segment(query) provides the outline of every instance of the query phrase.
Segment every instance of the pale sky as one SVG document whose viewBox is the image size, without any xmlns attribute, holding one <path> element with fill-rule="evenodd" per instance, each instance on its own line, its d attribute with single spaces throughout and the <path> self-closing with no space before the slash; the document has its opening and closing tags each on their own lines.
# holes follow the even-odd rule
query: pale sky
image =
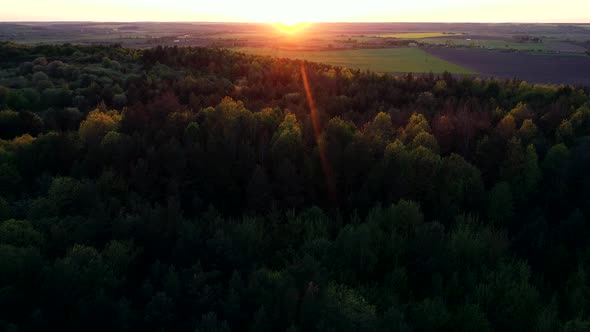
<svg viewBox="0 0 590 332">
<path fill-rule="evenodd" d="M 87 0 L 0 0 L 0 21 L 191 21 L 248 22 L 281 22 L 286 23 L 309 22 L 571 22 L 590 23 L 590 0 L 354 0 L 297 0 L 289 1 L 265 0 Z"/>
</svg>

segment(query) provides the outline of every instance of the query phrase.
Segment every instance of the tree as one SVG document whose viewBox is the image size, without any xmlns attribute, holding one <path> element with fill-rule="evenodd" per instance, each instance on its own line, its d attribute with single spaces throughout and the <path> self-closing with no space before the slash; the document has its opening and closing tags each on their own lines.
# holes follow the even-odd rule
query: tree
<svg viewBox="0 0 590 332">
<path fill-rule="evenodd" d="M 500 182 L 494 186 L 488 195 L 488 202 L 487 215 L 490 222 L 495 225 L 505 225 L 509 221 L 510 221 L 514 214 L 514 208 L 512 194 L 509 184 L 505 182 Z"/>
<path fill-rule="evenodd" d="M 523 121 L 522 125 L 518 131 L 518 135 L 521 140 L 526 143 L 532 143 L 538 133 L 538 129 L 536 125 L 534 123 L 532 119 L 527 119 Z"/>
<path fill-rule="evenodd" d="M 570 121 L 566 119 L 562 121 L 562 122 L 557 129 L 555 135 L 555 139 L 557 143 L 562 143 L 570 147 L 573 143 L 574 138 L 574 134 L 572 125 Z"/>
<path fill-rule="evenodd" d="M 326 291 L 326 305 L 325 310 L 322 315 L 322 318 L 317 328 L 324 331 L 368 331 L 374 329 L 376 324 L 376 311 L 375 307 L 369 304 L 364 297 L 354 289 L 341 285 L 331 283 Z"/>
<path fill-rule="evenodd" d="M 226 321 L 220 321 L 214 312 L 210 312 L 201 316 L 201 320 L 199 325 L 194 332 L 229 332 L 231 331 Z"/>
<path fill-rule="evenodd" d="M 516 130 L 516 122 L 513 116 L 509 114 L 504 117 L 497 125 L 495 129 L 496 134 L 502 139 L 505 140 L 509 140 L 514 134 Z"/>
<path fill-rule="evenodd" d="M 350 270 L 353 274 L 351 275 L 361 279 L 372 274 L 376 266 L 378 259 L 378 250 L 377 245 L 373 239 L 373 230 L 368 224 L 363 224 L 358 226 L 348 225 L 343 228 L 339 233 L 334 243 L 335 253 L 338 255 L 334 258 L 342 270 Z"/>
<path fill-rule="evenodd" d="M 48 198 L 51 204 L 53 204 L 61 214 L 70 214 L 80 210 L 84 205 L 83 199 L 85 198 L 82 194 L 82 184 L 78 181 L 72 178 L 66 177 L 55 177 L 52 181 L 48 191 Z"/>
<path fill-rule="evenodd" d="M 272 188 L 270 184 L 267 176 L 263 168 L 259 165 L 257 165 L 253 172 L 248 184 L 246 193 L 246 197 L 248 202 L 247 204 L 250 209 L 255 212 L 262 212 L 268 210 L 272 202 Z"/>
<path fill-rule="evenodd" d="M 420 205 L 415 202 L 405 200 L 401 200 L 390 207 L 387 220 L 382 220 L 387 223 L 382 225 L 382 227 L 390 232 L 394 230 L 399 234 L 406 237 L 413 235 L 417 227 L 423 223 L 424 217 L 420 209 Z"/>
<path fill-rule="evenodd" d="M 133 263 L 135 258 L 138 256 L 139 252 L 131 242 L 124 242 L 113 240 L 108 243 L 101 254 L 105 263 L 113 272 L 117 278 L 124 279 L 127 275 L 129 269 Z"/>
<path fill-rule="evenodd" d="M 524 191 L 526 196 L 531 195 L 537 192 L 537 188 L 541 180 L 542 176 L 541 171 L 539 165 L 538 158 L 536 150 L 532 144 L 527 146 L 525 157 L 524 176 Z"/>
<path fill-rule="evenodd" d="M 292 160 L 300 153 L 302 142 L 302 133 L 300 125 L 295 115 L 293 114 L 287 114 L 284 118 L 271 140 L 271 153 L 275 162 L 281 161 L 285 159 Z"/>
<path fill-rule="evenodd" d="M 513 137 L 513 138 L 508 141 L 501 171 L 501 176 L 504 181 L 514 184 L 518 184 L 520 179 L 519 179 L 525 166 L 525 153 L 523 150 L 521 142 L 519 139 Z"/>
<path fill-rule="evenodd" d="M 79 133 L 81 140 L 88 145 L 94 146 L 98 145 L 104 136 L 109 132 L 117 130 L 121 121 L 122 117 L 118 112 L 114 111 L 104 112 L 97 109 L 89 113 L 85 120 L 80 124 Z"/>
<path fill-rule="evenodd" d="M 454 134 L 455 128 L 453 122 L 450 116 L 444 115 L 436 117 L 433 121 L 433 126 L 432 130 L 434 135 L 439 143 L 441 152 L 443 155 L 447 153 L 452 149 L 454 137 L 455 133 Z"/>
<path fill-rule="evenodd" d="M 432 134 L 426 132 L 422 132 L 418 134 L 417 134 L 411 143 L 412 147 L 416 148 L 420 146 L 430 149 L 433 152 L 437 154 L 439 153 L 439 147 L 438 143 L 436 139 Z"/>
<path fill-rule="evenodd" d="M 252 332 L 256 332 L 260 331 L 261 332 L 270 331 L 271 329 L 271 322 L 270 322 L 265 309 L 262 305 L 256 312 L 250 326 L 250 331 Z"/>
<path fill-rule="evenodd" d="M 29 246 L 36 247 L 40 247 L 44 242 L 43 234 L 34 229 L 32 225 L 27 221 L 19 221 L 12 219 L 10 220 L 6 220 L 0 223 L 0 242 L 4 244 L 8 244 L 19 247 L 24 247 Z"/>
<path fill-rule="evenodd" d="M 22 180 L 21 176 L 17 168 L 13 165 L 9 163 L 0 163 L 0 192 L 7 196 L 11 196 L 15 194 L 19 190 L 19 186 Z"/>
<path fill-rule="evenodd" d="M 399 309 L 395 307 L 391 307 L 383 314 L 381 326 L 384 331 L 410 332 L 412 329 L 405 320 L 403 313 Z"/>
<path fill-rule="evenodd" d="M 525 119 L 529 119 L 532 117 L 532 113 L 529 108 L 528 105 L 522 102 L 519 102 L 509 113 L 514 119 L 517 122 L 522 124 Z"/>
<path fill-rule="evenodd" d="M 410 118 L 405 128 L 404 133 L 406 140 L 410 142 L 414 140 L 417 135 L 422 132 L 430 132 L 430 126 L 423 114 L 417 113 L 413 113 Z"/>
<path fill-rule="evenodd" d="M 453 153 L 449 157 L 443 158 L 439 175 L 440 183 L 439 195 L 440 203 L 438 214 L 442 217 L 453 218 L 462 213 L 476 213 L 480 211 L 484 200 L 485 192 L 480 170 L 476 167 L 468 162 L 461 156 Z"/>
<path fill-rule="evenodd" d="M 445 305 L 440 298 L 432 299 L 428 298 L 413 305 L 411 309 L 411 320 L 416 327 L 417 330 L 422 331 L 439 331 L 445 328 L 450 319 L 450 315 Z"/>
<path fill-rule="evenodd" d="M 563 144 L 557 144 L 550 148 L 545 157 L 542 164 L 543 174 L 543 178 L 546 183 L 546 196 L 550 197 L 559 198 L 567 189 L 567 183 L 568 173 L 571 161 L 570 160 L 570 150 Z"/>
<path fill-rule="evenodd" d="M 460 307 L 456 313 L 453 318 L 453 331 L 462 331 L 466 332 L 471 331 L 483 331 L 481 332 L 491 331 L 490 324 L 485 315 L 477 305 L 469 304 Z"/>
<path fill-rule="evenodd" d="M 377 145 L 379 151 L 382 151 L 385 146 L 393 140 L 395 132 L 392 122 L 391 116 L 388 114 L 383 112 L 379 112 L 375 117 L 372 122 L 368 123 L 364 129 L 364 133 L 370 137 Z"/>
<path fill-rule="evenodd" d="M 21 125 L 18 113 L 13 111 L 8 110 L 0 111 L 0 139 L 11 139 L 21 134 L 22 132 Z"/>
<path fill-rule="evenodd" d="M 166 330 L 172 326 L 173 326 L 174 320 L 175 315 L 174 314 L 175 309 L 174 301 L 170 298 L 163 292 L 158 292 L 151 298 L 150 302 L 146 305 L 144 321 L 148 324 L 161 330 Z"/>
<path fill-rule="evenodd" d="M 590 321 L 578 319 L 577 319 L 566 322 L 565 324 L 560 331 L 565 332 L 586 332 L 590 331 Z"/>
<path fill-rule="evenodd" d="M 4 198 L 0 196 L 0 221 L 3 221 L 8 219 L 11 215 L 10 207 L 8 203 Z"/>
</svg>

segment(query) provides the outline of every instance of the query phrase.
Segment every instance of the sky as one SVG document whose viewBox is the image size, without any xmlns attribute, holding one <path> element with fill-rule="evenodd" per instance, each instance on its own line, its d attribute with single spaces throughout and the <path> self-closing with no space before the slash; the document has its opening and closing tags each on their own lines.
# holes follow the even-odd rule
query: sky
<svg viewBox="0 0 590 332">
<path fill-rule="evenodd" d="M 291 24 L 302 22 L 547 22 L 569 22 L 590 23 L 590 0 L 354 0 L 294 0 L 290 1 L 270 0 L 80 0 L 4 0 L 0 14 L 0 21 L 123 21 L 127 22 L 138 21 L 275 22 Z"/>
</svg>

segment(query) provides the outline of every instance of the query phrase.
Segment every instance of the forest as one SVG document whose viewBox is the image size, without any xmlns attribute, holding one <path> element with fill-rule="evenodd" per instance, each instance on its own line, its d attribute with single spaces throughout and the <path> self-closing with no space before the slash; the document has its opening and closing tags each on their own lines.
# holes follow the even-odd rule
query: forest
<svg viewBox="0 0 590 332">
<path fill-rule="evenodd" d="M 263 331 L 479 331 L 590 331 L 590 87 L 530 84 L 517 79 L 500 80 L 430 74 L 394 76 L 294 60 L 270 58 L 211 48 L 158 47 L 142 50 L 111 46 L 27 46 L 0 42 L 0 331 L 189 331 L 194 332 Z"/>
</svg>

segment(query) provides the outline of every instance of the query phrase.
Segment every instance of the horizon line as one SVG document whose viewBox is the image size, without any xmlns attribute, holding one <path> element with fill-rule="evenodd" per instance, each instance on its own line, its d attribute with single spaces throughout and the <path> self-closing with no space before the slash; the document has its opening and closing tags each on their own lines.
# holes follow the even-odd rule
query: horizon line
<svg viewBox="0 0 590 332">
<path fill-rule="evenodd" d="M 324 24 L 390 24 L 394 23 L 407 24 L 575 24 L 590 24 L 590 21 L 586 22 L 580 21 L 573 22 L 555 21 L 303 21 L 299 23 Z M 0 24 L 11 23 L 175 23 L 208 24 L 267 24 L 278 23 L 271 21 L 209 21 L 165 20 L 127 21 L 89 20 L 6 20 L 0 20 Z"/>
</svg>

